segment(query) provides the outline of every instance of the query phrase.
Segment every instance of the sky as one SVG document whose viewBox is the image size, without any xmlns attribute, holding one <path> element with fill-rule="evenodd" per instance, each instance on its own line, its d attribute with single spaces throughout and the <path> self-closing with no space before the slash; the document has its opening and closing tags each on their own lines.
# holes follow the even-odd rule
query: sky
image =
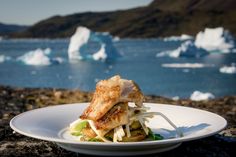
<svg viewBox="0 0 236 157">
<path fill-rule="evenodd" d="M 0 22 L 10 24 L 31 25 L 43 19 L 56 15 L 66 15 L 74 13 L 89 11 L 110 11 L 115 10 L 126 9 L 135 7 L 148 5 L 152 0 L 0 0 Z"/>
</svg>

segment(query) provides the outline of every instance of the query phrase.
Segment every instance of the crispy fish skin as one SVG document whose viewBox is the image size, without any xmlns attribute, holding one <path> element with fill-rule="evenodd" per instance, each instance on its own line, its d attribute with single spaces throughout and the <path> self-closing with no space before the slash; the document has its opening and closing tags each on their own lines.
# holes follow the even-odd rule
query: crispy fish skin
<svg viewBox="0 0 236 157">
<path fill-rule="evenodd" d="M 96 121 L 101 118 L 115 105 L 119 102 L 134 102 L 138 106 L 142 106 L 142 103 L 144 99 L 144 97 L 141 91 L 137 85 L 137 84 L 130 80 L 121 79 L 119 75 L 117 75 L 107 80 L 103 80 L 97 83 L 95 92 L 92 100 L 89 106 L 80 117 L 82 119 L 87 119 L 91 120 Z"/>
<path fill-rule="evenodd" d="M 98 130 L 110 130 L 115 128 L 116 127 L 123 125 L 128 124 L 129 120 L 128 113 L 128 104 L 127 102 L 125 103 L 119 103 L 116 105 L 103 116 L 102 118 L 95 122 L 95 125 Z"/>
<path fill-rule="evenodd" d="M 79 118 L 84 119 L 88 119 L 93 120 L 95 121 L 99 119 L 104 115 L 105 115 L 107 111 L 108 111 L 118 102 L 120 95 L 120 89 L 119 85 L 109 86 L 105 86 L 98 84 L 96 87 L 96 89 L 92 100 L 89 106 L 84 112 L 82 116 Z"/>
<path fill-rule="evenodd" d="M 140 107 L 144 104 L 142 104 L 144 100 L 144 96 L 141 91 L 139 87 L 134 81 L 130 80 L 126 80 L 122 79 L 121 81 L 122 85 L 122 91 L 120 99 L 121 102 L 134 102 L 136 106 Z"/>
</svg>

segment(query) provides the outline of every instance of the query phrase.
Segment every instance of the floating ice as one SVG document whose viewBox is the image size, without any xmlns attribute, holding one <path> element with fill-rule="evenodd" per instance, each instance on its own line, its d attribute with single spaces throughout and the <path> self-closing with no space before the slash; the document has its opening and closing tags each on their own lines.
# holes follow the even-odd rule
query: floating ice
<svg viewBox="0 0 236 157">
<path fill-rule="evenodd" d="M 120 41 L 120 37 L 116 36 L 113 38 L 114 43 L 115 42 Z"/>
<path fill-rule="evenodd" d="M 11 57 L 3 55 L 0 55 L 0 63 L 2 63 L 6 61 L 11 60 Z"/>
<path fill-rule="evenodd" d="M 204 93 L 199 91 L 195 91 L 191 94 L 190 98 L 191 100 L 195 101 L 199 101 L 213 99 L 216 97 L 211 93 L 206 92 L 208 93 Z"/>
<path fill-rule="evenodd" d="M 233 63 L 231 66 L 224 66 L 219 69 L 219 70 L 221 73 L 232 74 L 236 74 L 236 67 Z"/>
<path fill-rule="evenodd" d="M 94 54 L 92 55 L 94 56 L 92 56 L 94 60 L 104 60 L 102 61 L 106 60 L 107 56 L 107 54 L 105 52 L 105 46 L 103 43 L 99 51 Z"/>
<path fill-rule="evenodd" d="M 176 101 L 180 99 L 179 96 L 175 96 L 171 98 L 173 99 L 171 100 L 175 100 Z"/>
<path fill-rule="evenodd" d="M 156 54 L 156 57 L 160 57 L 167 56 L 175 58 L 182 57 L 194 57 L 198 58 L 204 56 L 208 54 L 205 50 L 201 48 L 197 48 L 192 41 L 188 40 L 190 41 L 185 41 L 185 42 L 181 44 L 181 46 L 174 50 L 164 51 Z"/>
<path fill-rule="evenodd" d="M 165 41 L 181 41 L 193 39 L 193 37 L 189 35 L 185 34 L 180 35 L 182 36 L 176 36 L 166 37 L 162 39 Z"/>
<path fill-rule="evenodd" d="M 216 28 L 205 28 L 205 30 L 198 33 L 194 42 L 188 39 L 188 36 L 184 36 L 178 37 L 174 36 L 169 38 L 163 39 L 166 41 L 170 41 L 184 39 L 188 40 L 180 45 L 177 49 L 173 50 L 164 51 L 157 54 L 156 57 L 160 57 L 167 56 L 176 58 L 181 57 L 201 57 L 206 55 L 212 52 L 218 52 L 225 53 L 234 52 L 234 45 L 233 38 L 229 33 L 229 32 L 220 27 Z"/>
<path fill-rule="evenodd" d="M 38 49 L 31 51 L 27 53 L 22 56 L 18 57 L 17 60 L 21 61 L 27 65 L 33 65 L 37 66 L 50 65 L 51 63 L 49 56 L 48 58 L 49 53 L 50 55 L 51 49 L 48 48 L 44 50 L 42 49 Z"/>
<path fill-rule="evenodd" d="M 202 68 L 207 66 L 207 65 L 200 63 L 172 63 L 168 64 L 162 64 L 162 67 L 171 68 Z"/>
<path fill-rule="evenodd" d="M 199 48 L 202 48 L 208 51 L 219 51 L 225 53 L 230 52 L 230 49 L 234 47 L 233 39 L 231 35 L 230 35 L 228 31 L 225 30 L 221 27 L 217 27 L 219 28 L 205 28 L 205 30 L 200 32 L 196 35 L 195 46 Z"/>
<path fill-rule="evenodd" d="M 116 49 L 113 45 L 113 40 L 118 40 L 118 37 L 117 39 L 113 39 L 111 35 L 107 32 L 97 33 L 99 32 L 93 32 L 88 29 L 89 28 L 83 27 L 78 27 L 74 35 L 71 37 L 69 46 L 68 51 L 68 55 L 70 60 L 86 59 L 101 60 L 103 61 L 109 59 L 114 59 L 120 56 Z M 86 52 L 86 48 L 90 42 L 95 42 L 99 44 L 101 49 L 91 55 Z"/>
<path fill-rule="evenodd" d="M 88 28 L 84 27 L 78 27 L 76 30 L 76 31 L 72 36 L 70 40 L 69 46 L 68 49 L 68 55 L 69 59 L 81 59 L 82 57 L 80 55 L 80 50 L 81 46 L 87 43 L 89 39 L 90 35 L 90 30 Z"/>
</svg>

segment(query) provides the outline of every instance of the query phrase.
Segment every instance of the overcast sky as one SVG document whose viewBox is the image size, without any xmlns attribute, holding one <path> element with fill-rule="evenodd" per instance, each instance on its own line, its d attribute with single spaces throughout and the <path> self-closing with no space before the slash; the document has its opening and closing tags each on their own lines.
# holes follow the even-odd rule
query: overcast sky
<svg viewBox="0 0 236 157">
<path fill-rule="evenodd" d="M 141 6 L 147 5 L 153 0 L 0 0 L 0 22 L 11 24 L 19 24 L 30 25 L 35 23 L 43 19 L 56 15 L 65 15 L 79 12 L 92 11 L 109 11 L 113 10 L 126 9 Z"/>
</svg>

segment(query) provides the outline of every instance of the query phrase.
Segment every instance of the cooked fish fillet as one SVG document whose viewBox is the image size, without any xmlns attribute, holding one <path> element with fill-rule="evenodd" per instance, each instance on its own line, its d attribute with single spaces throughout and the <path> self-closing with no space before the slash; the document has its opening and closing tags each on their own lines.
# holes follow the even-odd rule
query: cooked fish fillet
<svg viewBox="0 0 236 157">
<path fill-rule="evenodd" d="M 83 129 L 82 132 L 83 135 L 89 138 L 93 138 L 97 136 L 95 132 L 90 128 L 92 127 L 87 127 Z"/>
<path fill-rule="evenodd" d="M 95 126 L 97 130 L 100 134 L 102 136 L 104 135 L 111 130 L 118 126 L 127 124 L 129 122 L 128 117 L 128 104 L 127 102 L 125 103 L 119 103 L 116 105 L 110 110 L 100 119 L 99 120 L 94 122 Z M 97 136 L 95 132 L 90 128 L 92 127 L 87 127 L 82 130 L 82 131 L 84 135 L 90 138 L 96 137 Z"/>
<path fill-rule="evenodd" d="M 121 79 L 119 75 L 117 75 L 107 80 L 103 80 L 98 82 L 96 86 L 96 89 L 92 100 L 89 106 L 80 117 L 82 119 L 88 119 L 96 121 L 97 120 L 104 116 L 113 106 L 119 102 L 134 102 L 138 106 L 142 106 L 142 103 L 144 99 L 144 97 L 141 91 L 137 85 L 134 81 L 130 80 Z"/>
<path fill-rule="evenodd" d="M 119 103 L 113 107 L 112 108 L 112 109 L 107 112 L 102 118 L 95 122 L 95 125 L 98 130 L 108 130 L 108 131 L 115 128 L 116 127 L 123 125 L 128 124 L 129 120 L 128 113 L 128 104 L 127 102 L 125 103 Z"/>
</svg>

